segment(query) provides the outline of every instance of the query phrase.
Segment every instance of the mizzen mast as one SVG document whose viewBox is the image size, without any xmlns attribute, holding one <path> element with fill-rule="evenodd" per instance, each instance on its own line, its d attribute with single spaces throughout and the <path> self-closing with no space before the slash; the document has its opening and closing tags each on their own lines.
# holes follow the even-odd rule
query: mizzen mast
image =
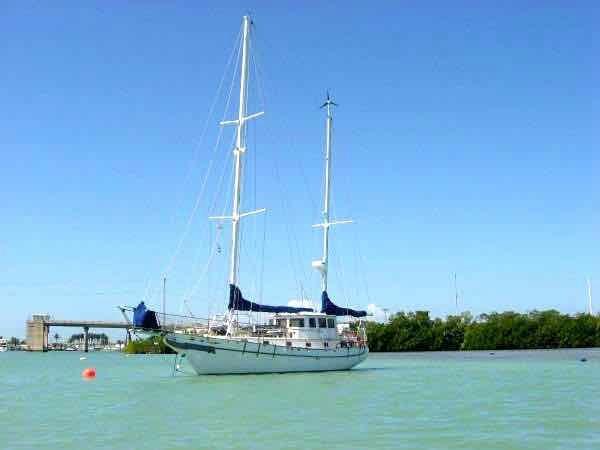
<svg viewBox="0 0 600 450">
<path fill-rule="evenodd" d="M 329 247 L 329 230 L 330 226 L 338 224 L 351 223 L 351 220 L 330 221 L 330 199 L 331 177 L 331 160 L 332 138 L 332 125 L 333 121 L 332 110 L 332 106 L 338 106 L 331 98 L 328 91 L 326 100 L 320 108 L 326 108 L 326 134 L 325 157 L 324 201 L 324 205 L 322 215 L 323 223 L 313 225 L 313 227 L 319 227 L 323 229 L 323 254 L 321 259 L 312 262 L 312 266 L 318 270 L 321 274 L 322 282 L 322 291 L 326 293 L 327 289 L 328 261 Z"/>
</svg>

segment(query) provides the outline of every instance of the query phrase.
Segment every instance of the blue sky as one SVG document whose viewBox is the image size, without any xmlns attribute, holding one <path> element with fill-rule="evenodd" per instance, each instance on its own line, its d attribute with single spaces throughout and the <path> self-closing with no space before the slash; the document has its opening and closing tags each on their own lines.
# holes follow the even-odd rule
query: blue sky
<svg viewBox="0 0 600 450">
<path fill-rule="evenodd" d="M 319 281 L 309 264 L 320 252 L 319 233 L 309 227 L 320 218 L 324 115 L 318 108 L 328 88 L 341 106 L 335 111 L 333 214 L 357 222 L 334 229 L 330 296 L 358 308 L 372 303 L 395 310 L 427 309 L 437 316 L 455 312 L 452 273 L 457 272 L 462 309 L 477 312 L 553 308 L 572 313 L 586 308 L 585 279 L 589 276 L 600 292 L 599 189 L 599 8 L 594 2 L 452 2 L 324 2 L 83 2 L 9 1 L 2 6 L 0 57 L 3 73 L 0 85 L 0 148 L 2 153 L 0 203 L 0 294 L 3 306 L 0 335 L 24 335 L 24 318 L 38 311 L 64 318 L 119 319 L 115 305 L 136 303 L 145 296 L 156 304 L 159 284 L 184 230 L 210 163 L 227 97 L 221 94 L 209 115 L 244 13 L 251 11 L 256 24 L 254 38 L 261 89 L 253 74 L 250 107 L 267 111 L 250 129 L 244 207 L 268 207 L 267 215 L 246 220 L 240 285 L 249 296 L 275 305 L 300 296 L 299 284 L 310 298 L 319 298 Z M 169 309 L 179 311 L 185 294 L 192 292 L 188 305 L 199 315 L 224 308 L 229 227 L 225 225 L 206 277 L 200 277 L 218 230 L 205 218 L 228 203 L 232 129 L 226 129 L 193 221 L 168 274 Z M 230 87 L 231 69 L 225 76 L 222 92 Z"/>
</svg>

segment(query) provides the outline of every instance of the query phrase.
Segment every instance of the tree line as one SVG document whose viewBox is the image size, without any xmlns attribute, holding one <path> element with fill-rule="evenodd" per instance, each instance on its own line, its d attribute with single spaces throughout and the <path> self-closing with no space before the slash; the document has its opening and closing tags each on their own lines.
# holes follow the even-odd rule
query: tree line
<svg viewBox="0 0 600 450">
<path fill-rule="evenodd" d="M 587 314 L 567 315 L 554 310 L 548 310 L 525 313 L 509 312 L 483 314 L 475 318 L 469 313 L 449 316 L 445 319 L 431 319 L 428 311 L 403 312 L 393 315 L 389 322 L 385 324 L 370 322 L 366 325 L 370 351 L 377 352 L 428 351 L 459 350 L 495 350 L 600 347 L 600 317 Z"/>
<path fill-rule="evenodd" d="M 109 337 L 104 333 L 88 333 L 88 342 L 93 345 L 109 345 Z M 77 343 L 83 343 L 85 336 L 83 333 L 72 334 L 68 341 L 70 344 Z M 58 341 L 59 336 L 55 333 L 55 340 Z"/>
</svg>

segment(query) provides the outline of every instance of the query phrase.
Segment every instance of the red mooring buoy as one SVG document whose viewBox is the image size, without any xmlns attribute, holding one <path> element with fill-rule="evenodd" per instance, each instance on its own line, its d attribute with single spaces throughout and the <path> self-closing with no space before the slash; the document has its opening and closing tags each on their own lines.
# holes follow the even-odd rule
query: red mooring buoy
<svg viewBox="0 0 600 450">
<path fill-rule="evenodd" d="M 96 372 L 95 368 L 85 368 L 82 372 L 82 374 L 81 374 L 83 378 L 95 378 L 96 374 Z"/>
</svg>

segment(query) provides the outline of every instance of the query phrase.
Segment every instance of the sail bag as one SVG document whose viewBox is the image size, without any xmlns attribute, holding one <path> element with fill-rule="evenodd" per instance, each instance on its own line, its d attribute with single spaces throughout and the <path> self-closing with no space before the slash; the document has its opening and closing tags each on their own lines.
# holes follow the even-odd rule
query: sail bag
<svg viewBox="0 0 600 450">
<path fill-rule="evenodd" d="M 313 312 L 313 308 L 305 308 L 285 306 L 274 306 L 258 304 L 243 298 L 241 291 L 237 286 L 230 284 L 229 307 L 230 310 L 258 312 L 281 313 L 290 313 L 309 312 Z"/>
<path fill-rule="evenodd" d="M 143 301 L 134 309 L 133 318 L 133 323 L 134 327 L 142 328 L 147 329 L 158 329 L 160 328 L 156 314 L 156 312 L 151 310 L 147 309 Z"/>
<path fill-rule="evenodd" d="M 355 310 L 347 308 L 343 308 L 336 305 L 330 300 L 326 291 L 323 291 L 322 296 L 322 307 L 321 312 L 330 315 L 342 316 L 363 317 L 367 315 L 367 311 Z"/>
</svg>

